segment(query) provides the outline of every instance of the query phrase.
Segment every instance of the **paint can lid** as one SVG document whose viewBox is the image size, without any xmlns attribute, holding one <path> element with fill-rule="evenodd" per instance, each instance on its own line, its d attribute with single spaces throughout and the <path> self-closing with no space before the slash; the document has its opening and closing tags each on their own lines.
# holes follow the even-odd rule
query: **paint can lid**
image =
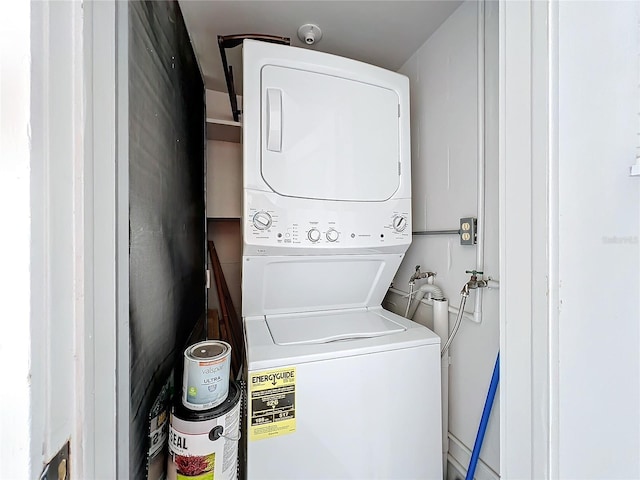
<svg viewBox="0 0 640 480">
<path fill-rule="evenodd" d="M 190 358 L 201 360 L 204 359 L 210 359 L 222 356 L 226 354 L 230 350 L 230 346 L 226 342 L 218 341 L 204 341 L 191 346 L 187 351 Z"/>
<path fill-rule="evenodd" d="M 174 407 L 173 414 L 179 418 L 186 421 L 202 421 L 209 420 L 223 416 L 233 409 L 238 403 L 241 397 L 241 390 L 237 382 L 231 380 L 229 384 L 228 396 L 222 403 L 208 410 L 192 410 L 184 406 L 180 398 L 177 398 Z"/>
</svg>

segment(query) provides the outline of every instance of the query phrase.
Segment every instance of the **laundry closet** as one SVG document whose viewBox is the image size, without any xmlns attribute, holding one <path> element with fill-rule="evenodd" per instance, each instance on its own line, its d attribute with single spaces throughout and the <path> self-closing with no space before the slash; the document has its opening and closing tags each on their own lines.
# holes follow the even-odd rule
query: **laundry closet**
<svg viewBox="0 0 640 480">
<path fill-rule="evenodd" d="M 638 133 L 638 56 L 640 13 L 638 2 L 548 1 L 126 1 L 40 2 L 6 2 L 0 28 L 0 142 L 3 233 L 0 355 L 6 387 L 0 393 L 0 478 L 234 479 L 371 478 L 640 478 L 640 327 L 637 294 L 640 283 L 640 137 Z"/>
<path fill-rule="evenodd" d="M 183 2 L 129 5 L 131 245 L 131 416 L 129 465 L 132 477 L 158 478 L 168 461 L 171 478 L 183 478 L 196 436 L 197 415 L 163 410 L 172 395 L 177 404 L 187 388 L 184 348 L 206 338 L 225 340 L 232 348 L 230 379 L 243 391 L 241 432 L 214 437 L 228 446 L 215 453 L 216 478 L 232 478 L 226 451 L 238 448 L 239 475 L 251 478 L 301 478 L 313 471 L 318 478 L 442 478 L 461 478 L 469 465 L 498 347 L 498 318 L 497 257 L 497 4 L 488 2 L 378 2 L 303 2 L 287 5 L 268 2 Z M 499 478 L 498 403 L 496 399 L 481 454 L 472 467 L 484 478 Z M 362 9 L 370 9 L 358 25 L 378 25 L 379 34 L 349 29 L 339 18 L 357 18 Z M 220 49 L 219 37 L 250 34 L 243 45 Z M 293 455 L 289 466 L 267 462 L 285 450 Z M 288 39 L 285 45 L 260 40 L 260 34 Z M 275 384 L 252 390 L 252 384 L 273 376 Z M 145 135 L 156 126 L 156 142 L 150 151 Z M 267 403 L 281 418 L 260 409 L 259 402 Z M 171 426 L 169 453 L 164 446 L 168 421 Z M 423 33 L 403 26 L 411 21 L 422 25 Z M 170 277 L 165 289 L 150 281 Z M 322 382 L 321 378 L 341 378 L 340 383 Z M 168 325 L 176 337 L 164 337 Z"/>
</svg>

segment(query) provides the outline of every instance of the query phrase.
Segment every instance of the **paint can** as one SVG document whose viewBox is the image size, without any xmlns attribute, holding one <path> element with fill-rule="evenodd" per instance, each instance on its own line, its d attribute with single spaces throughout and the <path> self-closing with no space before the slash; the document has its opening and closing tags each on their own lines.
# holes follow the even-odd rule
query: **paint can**
<svg viewBox="0 0 640 480">
<path fill-rule="evenodd" d="M 241 390 L 236 382 L 230 382 L 228 389 L 229 394 L 223 403 L 212 409 L 201 411 L 190 410 L 178 402 L 172 410 L 169 431 L 169 458 L 167 472 L 167 480 L 237 480 L 238 445 L 240 438 L 240 422 Z"/>
<path fill-rule="evenodd" d="M 187 348 L 184 353 L 184 371 L 183 376 L 182 399 L 184 406 L 193 410 L 203 410 L 210 409 L 224 402 L 228 394 L 231 347 L 227 342 L 216 340 L 208 340 L 193 345 Z"/>
</svg>

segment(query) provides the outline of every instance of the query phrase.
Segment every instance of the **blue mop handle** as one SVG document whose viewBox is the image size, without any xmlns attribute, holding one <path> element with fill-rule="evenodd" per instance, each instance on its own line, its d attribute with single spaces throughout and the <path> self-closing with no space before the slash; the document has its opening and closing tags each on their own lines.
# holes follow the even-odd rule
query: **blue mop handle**
<svg viewBox="0 0 640 480">
<path fill-rule="evenodd" d="M 473 480 L 488 423 L 499 381 L 499 361 L 500 355 L 498 353 L 494 367 L 490 385 L 487 395 L 474 446 L 468 469 L 467 470 L 466 480 Z"/>
</svg>

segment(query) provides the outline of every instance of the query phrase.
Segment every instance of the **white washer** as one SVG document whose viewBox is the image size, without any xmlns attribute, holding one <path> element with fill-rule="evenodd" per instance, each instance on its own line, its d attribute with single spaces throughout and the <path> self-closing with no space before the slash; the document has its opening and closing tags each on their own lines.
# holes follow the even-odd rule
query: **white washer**
<svg viewBox="0 0 640 480">
<path fill-rule="evenodd" d="M 243 142 L 243 314 L 245 330 L 248 418 L 246 433 L 247 479 L 441 479 L 440 340 L 431 330 L 380 308 L 383 298 L 411 241 L 409 107 L 408 78 L 370 65 L 309 50 L 244 41 Z"/>
<path fill-rule="evenodd" d="M 321 314 L 293 315 L 247 319 L 245 323 L 249 379 L 274 372 L 285 372 L 295 368 L 295 380 L 292 391 L 286 392 L 274 409 L 269 424 L 256 424 L 259 418 L 271 415 L 265 411 L 263 396 L 254 397 L 250 384 L 248 400 L 252 405 L 248 432 L 275 426 L 273 438 L 267 433 L 257 433 L 260 439 L 248 438 L 247 479 L 441 479 L 440 391 L 437 387 L 440 373 L 439 337 L 411 321 L 378 308 Z M 292 433 L 278 434 L 281 412 L 294 419 L 286 421 L 295 428 Z"/>
</svg>

